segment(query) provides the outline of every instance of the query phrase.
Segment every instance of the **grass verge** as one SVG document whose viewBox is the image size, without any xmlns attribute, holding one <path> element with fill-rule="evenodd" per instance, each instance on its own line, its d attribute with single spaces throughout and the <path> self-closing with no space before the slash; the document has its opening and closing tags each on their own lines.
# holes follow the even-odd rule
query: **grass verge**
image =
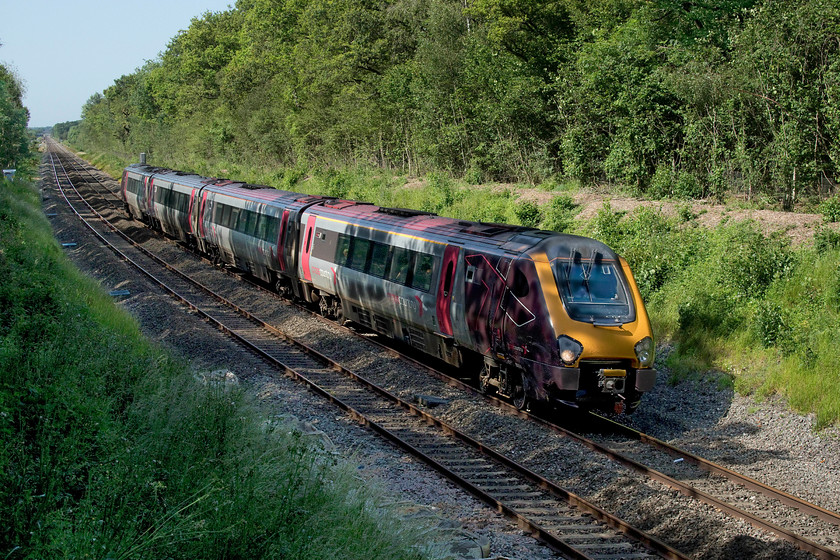
<svg viewBox="0 0 840 560">
<path fill-rule="evenodd" d="M 199 382 L 184 364 L 146 341 L 132 318 L 117 308 L 96 283 L 82 275 L 64 256 L 40 210 L 37 190 L 21 182 L 0 183 L 0 442 L 0 555 L 7 560 L 22 558 L 353 558 L 366 559 L 421 558 L 427 554 L 418 531 L 399 522 L 380 492 L 361 483 L 354 475 L 355 469 L 319 449 L 318 445 L 282 424 L 266 423 L 258 405 L 236 386 L 209 378 Z"/>
</svg>

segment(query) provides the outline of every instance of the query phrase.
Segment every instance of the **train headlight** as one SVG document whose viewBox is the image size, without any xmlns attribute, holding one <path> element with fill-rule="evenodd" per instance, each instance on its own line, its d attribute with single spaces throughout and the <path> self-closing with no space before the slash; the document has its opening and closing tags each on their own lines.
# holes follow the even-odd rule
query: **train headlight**
<svg viewBox="0 0 840 560">
<path fill-rule="evenodd" d="M 566 335 L 561 335 L 557 340 L 561 360 L 565 365 L 570 366 L 576 362 L 580 356 L 583 350 L 582 344 L 576 340 Z"/>
<path fill-rule="evenodd" d="M 649 337 L 645 337 L 636 344 L 634 348 L 639 363 L 639 367 L 649 368 L 653 365 L 655 350 L 653 339 Z"/>
</svg>

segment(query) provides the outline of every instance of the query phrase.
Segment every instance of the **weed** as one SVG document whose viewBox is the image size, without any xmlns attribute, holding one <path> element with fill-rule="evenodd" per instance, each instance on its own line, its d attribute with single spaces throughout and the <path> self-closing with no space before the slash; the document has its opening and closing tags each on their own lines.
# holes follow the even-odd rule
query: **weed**
<svg viewBox="0 0 840 560">
<path fill-rule="evenodd" d="M 514 212 L 517 219 L 521 225 L 528 227 L 537 228 L 542 220 L 542 212 L 539 206 L 533 202 L 529 201 L 524 201 L 517 205 Z"/>
</svg>

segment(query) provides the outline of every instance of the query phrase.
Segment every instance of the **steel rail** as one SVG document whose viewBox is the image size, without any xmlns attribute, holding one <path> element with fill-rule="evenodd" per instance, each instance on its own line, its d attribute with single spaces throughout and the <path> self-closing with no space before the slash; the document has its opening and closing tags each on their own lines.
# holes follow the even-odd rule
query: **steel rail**
<svg viewBox="0 0 840 560">
<path fill-rule="evenodd" d="M 766 496 L 796 508 L 804 513 L 818 518 L 824 521 L 840 526 L 840 514 L 826 509 L 781 490 L 770 486 L 750 477 L 679 448 L 645 433 L 595 413 L 589 413 L 599 421 L 607 424 L 613 431 L 632 439 L 645 443 L 670 455 L 687 461 L 710 473 L 716 474 L 741 484 Z"/>
</svg>

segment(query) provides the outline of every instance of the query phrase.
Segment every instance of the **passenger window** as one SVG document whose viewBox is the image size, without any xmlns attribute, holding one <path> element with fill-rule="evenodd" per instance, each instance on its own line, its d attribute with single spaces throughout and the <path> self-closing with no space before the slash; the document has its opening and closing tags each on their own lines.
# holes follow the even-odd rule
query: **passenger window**
<svg viewBox="0 0 840 560">
<path fill-rule="evenodd" d="M 371 244 L 369 240 L 354 238 L 352 243 L 350 267 L 356 270 L 363 271 L 365 270 L 369 251 Z"/>
<path fill-rule="evenodd" d="M 271 243 L 278 243 L 279 223 L 279 219 L 274 217 L 264 216 L 266 218 L 267 226 L 266 224 L 265 236 L 261 238 Z"/>
<path fill-rule="evenodd" d="M 351 238 L 345 235 L 339 234 L 334 261 L 337 264 L 341 266 L 346 266 L 348 261 L 350 242 Z"/>
<path fill-rule="evenodd" d="M 226 225 L 231 229 L 238 230 L 238 219 L 240 212 L 240 208 L 231 207 L 229 220 Z"/>
<path fill-rule="evenodd" d="M 259 214 L 256 227 L 256 235 L 259 239 L 268 240 L 266 236 L 269 222 L 270 219 L 269 216 Z"/>
<path fill-rule="evenodd" d="M 431 284 L 434 260 L 433 255 L 420 254 L 416 254 L 414 272 L 412 277 L 411 286 L 416 289 L 424 291 L 429 291 Z"/>
<path fill-rule="evenodd" d="M 258 217 L 258 213 L 251 211 L 247 211 L 247 220 L 244 231 L 246 234 L 253 237 L 255 234 Z"/>
<path fill-rule="evenodd" d="M 385 276 L 386 269 L 388 262 L 388 255 L 390 248 L 389 246 L 381 243 L 374 243 L 370 261 L 369 274 L 377 276 L 381 278 Z"/>
<path fill-rule="evenodd" d="M 394 248 L 392 254 L 391 265 L 388 274 L 388 279 L 389 281 L 401 284 L 407 284 L 411 261 L 411 253 L 409 250 L 402 248 Z"/>
</svg>

